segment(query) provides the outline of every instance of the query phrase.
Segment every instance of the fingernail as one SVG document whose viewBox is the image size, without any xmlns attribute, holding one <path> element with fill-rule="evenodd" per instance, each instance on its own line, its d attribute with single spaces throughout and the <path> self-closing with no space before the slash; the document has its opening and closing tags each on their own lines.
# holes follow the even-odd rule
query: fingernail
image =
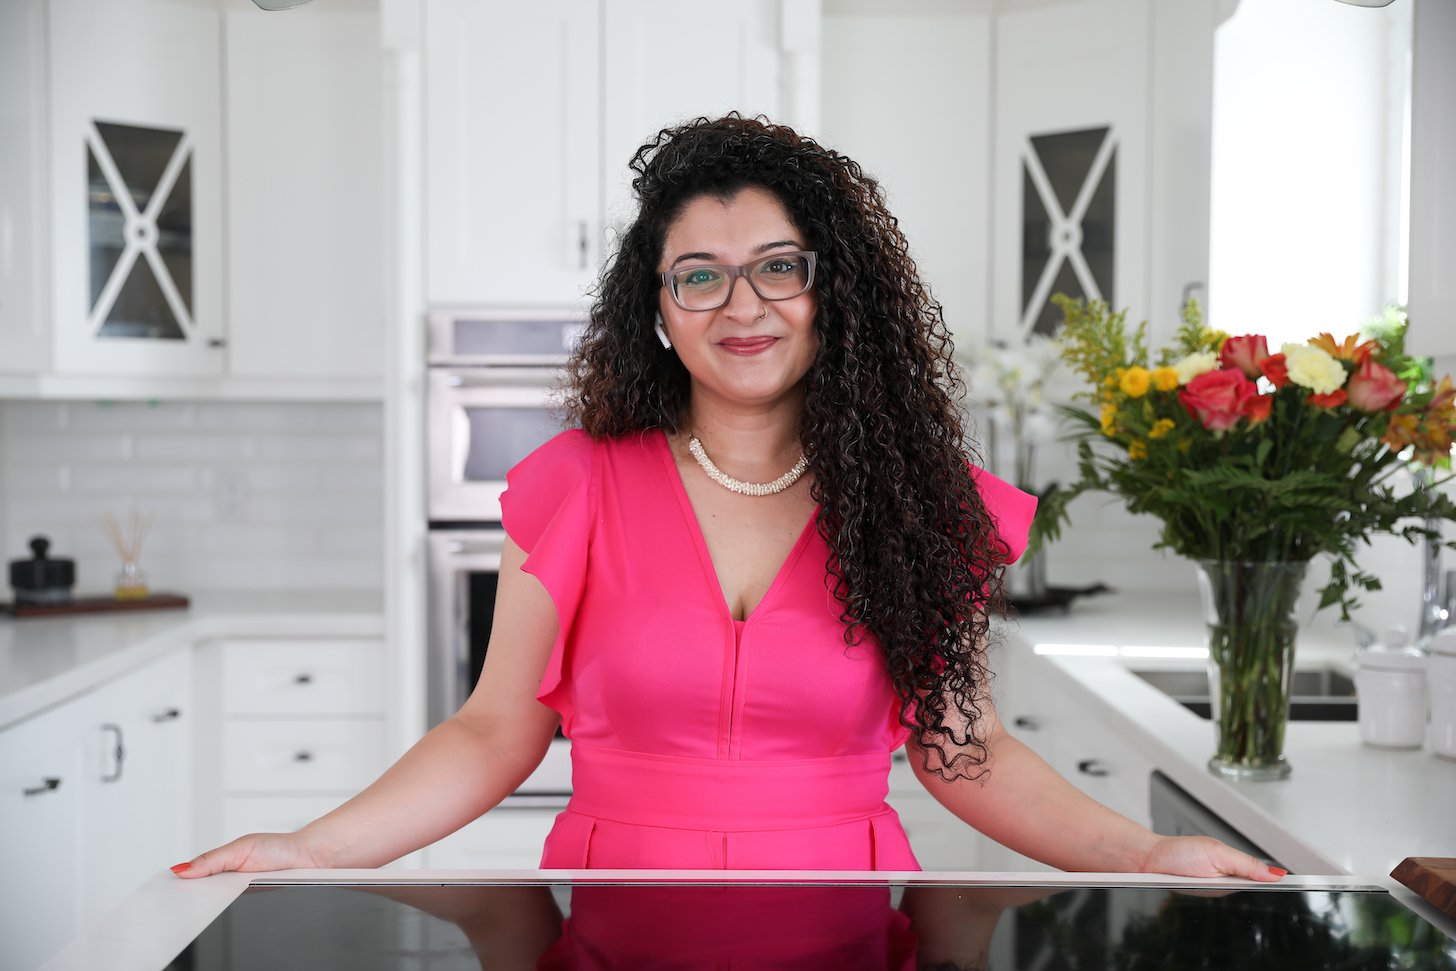
<svg viewBox="0 0 1456 971">
<path fill-rule="evenodd" d="M 190 861 L 189 862 L 185 862 L 169 867 L 174 874 L 180 874 L 189 871 L 192 865 Z"/>
<path fill-rule="evenodd" d="M 1268 871 L 1275 876 L 1282 877 L 1288 874 L 1288 870 L 1273 866 L 1268 866 Z"/>
</svg>

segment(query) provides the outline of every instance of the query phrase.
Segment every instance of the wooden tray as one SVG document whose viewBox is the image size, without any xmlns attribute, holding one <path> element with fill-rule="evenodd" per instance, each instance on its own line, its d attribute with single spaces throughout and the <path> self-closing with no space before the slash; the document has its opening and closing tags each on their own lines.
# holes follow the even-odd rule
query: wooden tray
<svg viewBox="0 0 1456 971">
<path fill-rule="evenodd" d="M 1456 920 L 1456 858 L 1406 858 L 1389 874 L 1395 879 L 1450 917 Z"/>
<path fill-rule="evenodd" d="M 77 597 L 66 603 L 54 604 L 0 603 L 0 613 L 8 613 L 17 618 L 52 617 L 94 613 L 128 611 L 185 608 L 190 602 L 187 596 L 167 593 L 155 593 L 144 598 L 120 600 L 114 597 Z"/>
</svg>

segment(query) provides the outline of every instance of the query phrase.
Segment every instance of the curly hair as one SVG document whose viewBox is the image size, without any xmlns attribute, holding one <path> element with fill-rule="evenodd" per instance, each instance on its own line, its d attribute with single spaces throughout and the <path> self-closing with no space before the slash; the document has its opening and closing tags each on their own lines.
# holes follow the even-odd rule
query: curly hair
<svg viewBox="0 0 1456 971">
<path fill-rule="evenodd" d="M 921 281 L 903 236 L 877 182 L 854 161 L 784 127 L 733 113 L 719 119 L 702 118 L 663 130 L 637 150 L 630 164 L 640 208 L 597 284 L 588 325 L 567 366 L 566 414 L 594 438 L 622 436 L 657 428 L 676 433 L 689 418 L 689 376 L 674 353 L 664 351 L 652 333 L 661 285 L 657 269 L 668 228 L 691 201 L 704 195 L 725 199 L 750 186 L 770 191 L 819 255 L 815 322 L 820 348 L 806 376 L 800 438 L 814 478 L 812 496 L 819 504 L 816 526 L 831 551 L 827 566 L 849 646 L 868 633 L 876 639 L 900 703 L 899 720 L 926 750 L 926 768 L 948 779 L 983 776 L 988 754 L 980 727 L 989 611 L 1004 608 L 1004 548 L 973 481 L 957 400 L 964 393 L 940 307 Z"/>
</svg>

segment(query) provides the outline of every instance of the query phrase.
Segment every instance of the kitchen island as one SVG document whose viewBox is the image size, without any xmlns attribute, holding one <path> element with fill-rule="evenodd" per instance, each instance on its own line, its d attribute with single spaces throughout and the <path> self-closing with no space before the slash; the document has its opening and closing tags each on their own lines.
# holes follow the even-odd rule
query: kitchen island
<svg viewBox="0 0 1456 971">
<path fill-rule="evenodd" d="M 1397 966 L 1425 971 L 1456 970 L 1456 924 L 1398 886 L 1342 877 L 1289 877 L 1280 886 L 1111 874 L 1016 874 L 843 872 L 539 871 L 501 872 L 337 870 L 222 875 L 191 882 L 160 873 L 103 922 L 44 966 L 45 971 L 188 969 L 192 971 L 289 971 L 294 968 L 417 969 L 640 967 L 672 968 L 731 967 L 856 968 L 970 967 L 1031 968 L 1075 956 L 1069 966 L 1102 968 L 1115 955 L 1127 967 L 1247 967 L 1250 956 L 1280 969 Z"/>
</svg>

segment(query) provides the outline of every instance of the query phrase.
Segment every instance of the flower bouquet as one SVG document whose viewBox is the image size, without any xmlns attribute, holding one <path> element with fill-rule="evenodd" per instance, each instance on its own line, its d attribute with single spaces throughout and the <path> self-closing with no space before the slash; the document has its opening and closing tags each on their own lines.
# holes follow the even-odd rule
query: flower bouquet
<svg viewBox="0 0 1456 971">
<path fill-rule="evenodd" d="M 1434 384 L 1424 361 L 1405 355 L 1405 318 L 1389 317 L 1370 334 L 1337 340 L 1327 333 L 1271 354 L 1263 335 L 1231 336 L 1204 327 L 1197 305 L 1190 303 L 1173 345 L 1151 359 L 1144 324 L 1130 332 L 1122 312 L 1057 296 L 1067 322 L 1061 334 L 1064 357 L 1092 386 L 1078 396 L 1096 408 L 1064 407 L 1078 441 L 1079 480 L 1050 498 L 1048 533 L 1056 536 L 1072 498 L 1098 489 L 1122 497 L 1130 511 L 1155 515 L 1163 524 L 1158 545 L 1198 563 L 1208 637 L 1210 684 L 1218 742 L 1211 770 L 1235 778 L 1283 778 L 1290 770 L 1282 755 L 1297 622 L 1294 609 L 1310 559 L 1327 556 L 1331 568 L 1318 606 L 1339 605 L 1344 620 L 1357 604 L 1356 590 L 1379 590 L 1379 578 L 1358 568 L 1358 546 L 1379 534 L 1440 540 L 1428 520 L 1456 520 L 1456 504 L 1433 486 L 1403 492 L 1394 476 L 1412 461 L 1448 469 L 1456 419 L 1456 389 L 1448 376 Z"/>
</svg>

